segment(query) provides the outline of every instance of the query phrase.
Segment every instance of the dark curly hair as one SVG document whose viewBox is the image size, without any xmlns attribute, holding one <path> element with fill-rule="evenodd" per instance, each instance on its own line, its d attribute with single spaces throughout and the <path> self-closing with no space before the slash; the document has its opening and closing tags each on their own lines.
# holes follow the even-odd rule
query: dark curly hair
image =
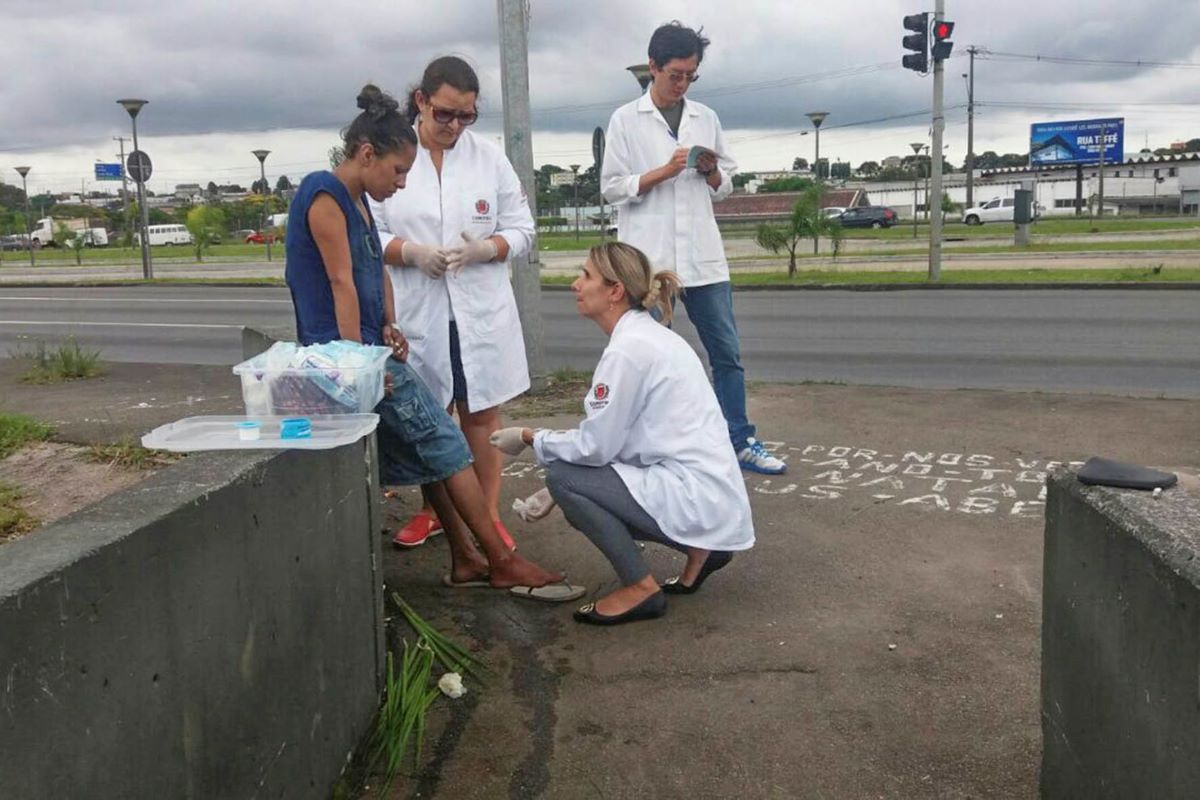
<svg viewBox="0 0 1200 800">
<path fill-rule="evenodd" d="M 395 99 L 372 84 L 366 84 L 357 96 L 357 105 L 362 111 L 342 133 L 345 159 L 353 158 L 363 144 L 371 144 L 378 154 L 383 155 L 400 150 L 407 146 L 417 144 L 417 136 L 411 125 L 399 112 L 399 104 Z"/>
</svg>

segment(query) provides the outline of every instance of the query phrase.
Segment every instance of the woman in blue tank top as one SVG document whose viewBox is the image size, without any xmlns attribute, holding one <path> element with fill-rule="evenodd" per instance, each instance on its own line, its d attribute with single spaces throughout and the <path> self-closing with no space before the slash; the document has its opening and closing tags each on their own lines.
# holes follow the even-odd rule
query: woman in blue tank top
<svg viewBox="0 0 1200 800">
<path fill-rule="evenodd" d="M 422 484 L 444 524 L 450 544 L 452 567 L 444 579 L 450 585 L 490 585 L 499 589 L 517 586 L 540 587 L 563 578 L 509 551 L 495 528 L 461 431 L 406 363 L 408 344 L 394 321 L 390 282 L 385 278 L 377 233 L 364 194 L 380 202 L 404 187 L 406 176 L 415 159 L 417 138 L 411 126 L 398 112 L 398 102 L 372 85 L 366 85 L 357 99 L 362 112 L 344 132 L 344 159 L 334 170 L 311 173 L 300 183 L 289 213 L 285 276 L 293 300 L 299 341 L 306 346 L 340 339 L 392 347 L 394 358 L 388 359 L 389 393 L 376 409 L 380 416 L 378 435 L 383 484 Z M 483 554 L 475 547 L 471 532 L 478 538 Z"/>
</svg>

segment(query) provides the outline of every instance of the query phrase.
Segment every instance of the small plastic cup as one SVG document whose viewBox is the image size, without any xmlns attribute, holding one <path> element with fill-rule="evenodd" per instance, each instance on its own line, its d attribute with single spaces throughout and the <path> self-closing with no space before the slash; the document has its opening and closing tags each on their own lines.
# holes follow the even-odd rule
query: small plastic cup
<svg viewBox="0 0 1200 800">
<path fill-rule="evenodd" d="M 236 423 L 240 441 L 256 441 L 260 439 L 261 427 L 259 423 L 254 421 L 244 421 Z"/>
</svg>

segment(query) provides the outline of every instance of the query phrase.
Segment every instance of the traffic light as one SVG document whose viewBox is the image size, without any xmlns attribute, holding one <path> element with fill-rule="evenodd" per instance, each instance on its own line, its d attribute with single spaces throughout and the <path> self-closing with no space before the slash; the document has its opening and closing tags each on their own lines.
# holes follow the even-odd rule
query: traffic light
<svg viewBox="0 0 1200 800">
<path fill-rule="evenodd" d="M 929 13 L 920 13 L 906 16 L 903 18 L 904 29 L 915 32 L 905 36 L 902 41 L 904 48 L 913 52 L 903 56 L 902 63 L 904 68 L 923 73 L 928 72 L 929 61 L 928 56 Z"/>
<path fill-rule="evenodd" d="M 942 20 L 934 22 L 933 29 L 934 42 L 931 49 L 934 62 L 946 60 L 950 56 L 954 42 L 948 41 L 954 30 L 955 23 Z"/>
</svg>

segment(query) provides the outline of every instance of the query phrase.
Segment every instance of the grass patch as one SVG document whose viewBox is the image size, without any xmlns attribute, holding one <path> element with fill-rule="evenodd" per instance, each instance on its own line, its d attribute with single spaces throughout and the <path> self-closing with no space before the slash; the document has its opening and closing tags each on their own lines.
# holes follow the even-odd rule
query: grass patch
<svg viewBox="0 0 1200 800">
<path fill-rule="evenodd" d="M 582 402 L 591 385 L 592 372 L 567 368 L 554 371 L 547 376 L 545 388 L 530 392 L 505 404 L 504 409 L 505 415 L 511 418 L 529 418 L 582 413 Z"/>
<path fill-rule="evenodd" d="M 178 454 L 145 448 L 128 440 L 117 443 L 104 445 L 91 445 L 84 456 L 89 461 L 106 464 L 126 469 L 139 471 L 164 467 L 176 462 L 183 456 Z"/>
<path fill-rule="evenodd" d="M 10 484 L 0 483 L 0 541 L 15 537 L 34 529 L 40 523 L 21 507 L 19 502 L 23 495 L 19 488 Z"/>
<path fill-rule="evenodd" d="M 1135 268 L 1123 269 L 1063 270 L 1044 269 L 1010 270 L 942 270 L 940 284 L 1023 283 L 1195 282 L 1200 280 L 1200 269 L 1155 267 L 1148 269 Z M 920 271 L 907 272 L 897 271 L 801 271 L 793 278 L 789 278 L 786 272 L 733 273 L 731 281 L 736 286 L 852 285 L 882 284 L 887 285 L 923 284 L 928 283 L 926 272 Z"/>
<path fill-rule="evenodd" d="M 0 459 L 5 458 L 18 450 L 26 444 L 33 441 L 41 441 L 50 437 L 53 432 L 53 427 L 27 416 L 15 414 L 0 413 Z"/>
<path fill-rule="evenodd" d="M 19 377 L 22 382 L 40 384 L 56 383 L 65 381 L 95 377 L 102 374 L 99 350 L 84 350 L 72 335 L 61 344 L 52 348 L 39 340 L 31 351 L 17 351 L 11 354 L 15 358 L 30 361 L 30 368 Z"/>
</svg>

